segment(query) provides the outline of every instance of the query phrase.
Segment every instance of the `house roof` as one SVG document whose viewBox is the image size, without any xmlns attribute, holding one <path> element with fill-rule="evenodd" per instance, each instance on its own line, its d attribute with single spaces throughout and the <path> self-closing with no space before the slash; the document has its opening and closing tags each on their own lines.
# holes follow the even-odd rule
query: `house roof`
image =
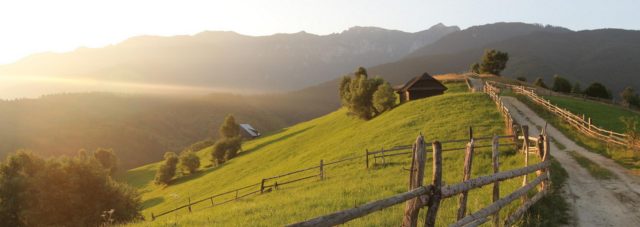
<svg viewBox="0 0 640 227">
<path fill-rule="evenodd" d="M 240 128 L 241 128 L 250 135 L 254 137 L 260 136 L 260 133 L 249 124 L 240 124 Z"/>
<path fill-rule="evenodd" d="M 447 87 L 432 77 L 427 73 L 425 71 L 425 73 L 412 79 L 406 83 L 402 85 L 394 86 L 394 90 L 403 92 L 409 90 L 443 90 L 441 91 L 447 90 Z"/>
</svg>

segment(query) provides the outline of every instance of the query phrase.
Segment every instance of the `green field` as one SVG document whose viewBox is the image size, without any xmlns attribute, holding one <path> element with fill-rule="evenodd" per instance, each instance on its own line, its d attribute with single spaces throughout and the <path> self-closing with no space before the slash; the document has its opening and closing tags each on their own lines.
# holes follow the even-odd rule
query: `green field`
<svg viewBox="0 0 640 227">
<path fill-rule="evenodd" d="M 327 161 L 365 154 L 365 149 L 371 150 L 413 143 L 419 133 L 423 133 L 427 141 L 466 138 L 468 126 L 483 125 L 474 130 L 477 137 L 503 134 L 503 122 L 493 103 L 484 93 L 450 92 L 444 95 L 406 103 L 369 121 L 363 121 L 346 115 L 346 111 L 342 109 L 327 115 L 245 143 L 240 156 L 221 166 L 204 168 L 194 175 L 181 178 L 167 187 L 155 186 L 152 182 L 158 164 L 146 165 L 129 171 L 125 179 L 143 192 L 144 214 L 149 221 L 151 212 L 156 214 L 186 204 L 189 197 L 195 200 L 232 189 L 260 182 L 261 178 L 316 165 L 320 159 Z M 365 169 L 364 158 L 326 168 L 326 179 L 321 181 L 316 178 L 288 185 L 271 192 L 246 198 L 220 206 L 210 207 L 208 202 L 193 207 L 193 213 L 189 214 L 186 209 L 159 218 L 154 222 L 146 221 L 132 225 L 149 226 L 181 225 L 268 226 L 280 226 L 352 207 L 407 191 L 408 171 L 410 158 L 406 155 L 388 159 L 389 165 Z M 357 226 L 396 226 L 401 222 L 403 205 L 399 205 L 348 223 Z M 443 154 L 443 175 L 445 184 L 460 183 L 464 156 L 462 151 L 450 151 Z M 477 149 L 473 166 L 473 177 L 491 173 L 491 150 Z M 469 212 L 477 211 L 491 202 L 491 186 L 471 191 L 468 206 Z M 523 157 L 512 150 L 512 146 L 503 146 L 501 157 L 501 171 L 523 167 Z M 457 208 L 457 197 L 443 201 L 438 219 L 439 226 L 454 222 Z M 501 185 L 501 195 L 506 195 L 520 187 L 521 178 L 504 181 Z M 210 147 L 199 152 L 205 165 L 209 164 Z M 519 205 L 519 200 L 503 210 L 502 215 L 512 211 Z M 431 181 L 431 165 L 426 168 L 426 183 Z M 455 144 L 448 147 L 460 147 L 464 144 Z"/>
<path fill-rule="evenodd" d="M 591 118 L 593 124 L 599 127 L 621 133 L 625 133 L 625 127 L 620 118 L 623 117 L 640 117 L 640 114 L 619 106 L 610 105 L 593 101 L 576 98 L 556 96 L 546 96 L 543 98 L 550 100 L 553 104 L 566 109 L 577 115 L 583 114 L 587 117 Z"/>
</svg>

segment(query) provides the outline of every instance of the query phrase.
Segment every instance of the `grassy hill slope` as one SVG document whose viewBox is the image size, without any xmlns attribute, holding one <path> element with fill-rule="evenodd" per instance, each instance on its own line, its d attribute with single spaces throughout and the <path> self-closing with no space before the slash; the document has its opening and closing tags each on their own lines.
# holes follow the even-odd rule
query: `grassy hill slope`
<svg viewBox="0 0 640 227">
<path fill-rule="evenodd" d="M 259 182 L 262 178 L 315 165 L 322 159 L 329 161 L 357 155 L 363 156 L 364 151 L 412 143 L 420 132 L 424 134 L 427 141 L 466 138 L 468 126 L 476 125 L 475 133 L 477 137 L 503 133 L 503 122 L 494 105 L 485 94 L 456 92 L 406 103 L 370 121 L 363 121 L 346 115 L 346 111 L 342 109 L 322 117 L 287 128 L 280 132 L 247 142 L 243 145 L 244 151 L 240 156 L 221 166 L 202 169 L 199 173 L 176 180 L 172 185 L 165 188 L 153 185 L 152 180 L 158 164 L 153 164 L 130 170 L 126 178 L 129 183 L 143 191 L 144 213 L 148 220 L 151 212 L 156 214 L 186 204 L 189 196 L 193 201 L 215 194 Z M 278 190 L 260 195 L 252 196 L 220 206 L 210 207 L 208 202 L 193 207 L 193 213 L 189 215 L 186 209 L 159 218 L 152 222 L 142 222 L 137 225 L 174 225 L 275 226 L 295 222 L 347 208 L 406 191 L 408 174 L 402 167 L 409 168 L 409 156 L 397 156 L 388 165 L 365 169 L 364 158 L 328 167 L 325 180 L 313 179 L 284 186 Z M 403 206 L 395 206 L 349 223 L 360 226 L 396 226 L 401 220 Z M 464 156 L 462 151 L 450 151 L 443 154 L 445 183 L 460 182 Z M 473 166 L 473 176 L 488 174 L 491 170 L 491 151 L 486 149 L 477 149 Z M 470 192 L 469 211 L 473 212 L 490 203 L 491 186 Z M 439 223 L 449 223 L 454 222 L 457 199 L 448 199 L 443 203 L 439 217 Z M 501 170 L 523 167 L 522 157 L 510 151 L 501 154 Z M 521 179 L 513 179 L 501 184 L 501 194 L 505 195 L 519 187 Z M 210 147 L 199 152 L 203 160 L 209 159 Z M 426 182 L 430 181 L 431 169 L 429 164 L 426 173 Z M 514 203 L 505 210 L 513 210 L 518 203 Z M 455 144 L 448 147 L 460 147 L 464 144 Z M 507 151 L 512 148 L 502 147 Z"/>
</svg>

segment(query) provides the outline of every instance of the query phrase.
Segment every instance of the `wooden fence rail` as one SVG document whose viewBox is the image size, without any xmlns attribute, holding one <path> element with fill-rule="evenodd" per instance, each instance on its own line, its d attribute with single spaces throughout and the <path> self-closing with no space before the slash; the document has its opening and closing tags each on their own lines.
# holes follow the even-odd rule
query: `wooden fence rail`
<svg viewBox="0 0 640 227">
<path fill-rule="evenodd" d="M 546 194 L 549 177 L 549 151 L 548 146 L 544 146 L 540 163 L 517 169 L 499 172 L 498 152 L 500 136 L 492 137 L 492 157 L 495 174 L 469 179 L 474 149 L 474 141 L 469 142 L 466 151 L 463 182 L 451 185 L 442 185 L 442 145 L 439 141 L 432 142 L 433 168 L 432 184 L 426 186 L 422 186 L 427 152 L 425 148 L 424 139 L 420 134 L 412 147 L 412 160 L 409 179 L 409 191 L 391 196 L 383 199 L 367 203 L 363 205 L 288 225 L 297 227 L 302 226 L 332 226 L 342 224 L 392 206 L 405 202 L 405 209 L 402 221 L 402 226 L 417 226 L 418 215 L 421 208 L 427 207 L 427 212 L 425 220 L 425 226 L 435 226 L 436 216 L 442 199 L 460 195 L 458 214 L 458 221 L 451 226 L 479 225 L 493 218 L 495 227 L 499 225 L 498 219 L 499 215 L 497 215 L 501 208 L 523 196 L 529 191 L 540 185 L 538 194 L 526 202 L 505 220 L 505 224 L 508 225 L 518 218 L 533 204 Z M 494 184 L 493 203 L 472 214 L 466 214 L 466 192 L 490 184 Z M 518 177 L 522 177 L 532 173 L 538 173 L 538 177 L 504 198 L 499 198 L 498 186 L 501 181 Z M 527 144 L 538 138 L 542 138 L 546 141 L 547 136 L 544 134 L 539 137 L 525 137 L 523 143 Z M 530 151 L 526 151 L 522 154 L 527 155 Z M 514 138 L 510 136 L 506 138 Z"/>
<path fill-rule="evenodd" d="M 593 124 L 591 118 L 587 117 L 583 114 L 581 115 L 575 114 L 566 109 L 560 107 L 551 103 L 550 101 L 543 98 L 536 93 L 534 89 L 530 89 L 523 86 L 519 86 L 513 85 L 490 81 L 487 81 L 485 87 L 491 87 L 495 89 L 499 86 L 505 87 L 510 89 L 516 93 L 523 95 L 535 103 L 543 107 L 550 112 L 557 116 L 582 133 L 593 138 L 595 138 L 607 143 L 611 143 L 626 146 L 633 146 L 640 149 L 640 141 L 633 141 L 634 139 L 623 133 L 616 132 L 599 127 Z"/>
</svg>

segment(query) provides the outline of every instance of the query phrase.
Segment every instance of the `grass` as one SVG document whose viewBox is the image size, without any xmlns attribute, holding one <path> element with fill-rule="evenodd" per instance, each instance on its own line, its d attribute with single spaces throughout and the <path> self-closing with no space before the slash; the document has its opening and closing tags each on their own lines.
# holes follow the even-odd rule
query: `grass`
<svg viewBox="0 0 640 227">
<path fill-rule="evenodd" d="M 244 151 L 240 156 L 221 166 L 201 169 L 199 173 L 176 181 L 167 187 L 155 186 L 152 181 L 158 163 L 130 170 L 126 178 L 129 183 L 139 188 L 143 195 L 144 207 L 143 214 L 149 219 L 151 212 L 158 213 L 185 204 L 190 196 L 194 200 L 214 194 L 258 182 L 264 177 L 316 165 L 321 158 L 327 161 L 363 154 L 365 149 L 376 149 L 412 143 L 421 131 L 427 140 L 466 138 L 468 126 L 484 125 L 474 130 L 477 137 L 504 133 L 502 119 L 490 99 L 482 93 L 461 93 L 451 89 L 447 94 L 406 103 L 369 121 L 364 121 L 351 117 L 342 109 L 322 117 L 287 128 L 280 132 L 247 142 L 243 146 Z M 409 167 L 410 157 L 397 156 L 386 160 L 391 164 L 370 169 L 364 169 L 364 159 L 326 168 L 326 179 L 322 181 L 315 179 L 285 186 L 281 189 L 212 208 L 207 208 L 208 204 L 194 206 L 192 215 L 185 210 L 161 217 L 153 222 L 144 222 L 131 224 L 135 226 L 195 225 L 256 226 L 280 226 L 359 205 L 406 191 L 408 174 L 403 168 Z M 403 206 L 397 205 L 346 224 L 352 226 L 394 226 L 401 222 Z M 453 151 L 443 153 L 443 181 L 449 184 L 460 182 L 464 157 L 463 152 Z M 474 158 L 472 177 L 492 174 L 490 149 L 478 149 Z M 485 187 L 469 192 L 468 212 L 474 212 L 491 203 L 491 187 Z M 501 146 L 501 171 L 523 167 L 523 158 L 507 146 Z M 438 217 L 439 226 L 454 222 L 457 208 L 457 197 L 443 201 Z M 501 182 L 501 195 L 506 195 L 520 188 L 521 178 Z M 502 217 L 516 209 L 519 204 L 519 200 L 502 209 Z M 211 147 L 198 152 L 206 166 Z M 431 169 L 429 165 L 425 174 L 425 182 L 431 182 Z M 450 147 L 460 147 L 464 144 L 451 144 Z"/>
<path fill-rule="evenodd" d="M 526 213 L 518 226 L 536 227 L 557 226 L 562 226 L 569 225 L 572 220 L 570 213 L 569 215 L 570 206 L 564 198 L 561 191 L 563 186 L 568 178 L 568 174 L 566 170 L 562 168 L 561 164 L 551 157 L 552 162 L 550 167 L 551 179 L 552 183 L 550 189 L 552 190 L 547 195 L 531 207 L 527 213 Z"/>
<path fill-rule="evenodd" d="M 595 163 L 574 151 L 567 151 L 568 154 L 573 157 L 576 161 L 580 165 L 584 168 L 594 177 L 598 179 L 610 179 L 617 178 L 617 176 L 608 170 Z"/>
<path fill-rule="evenodd" d="M 620 119 L 622 117 L 640 117 L 640 114 L 619 106 L 611 105 L 588 100 L 583 100 L 578 98 L 555 96 L 545 96 L 545 98 L 551 101 L 551 103 L 566 109 L 576 114 L 583 114 L 587 117 L 590 117 L 593 125 L 606 129 L 621 133 L 625 132 L 625 126 Z"/>
<path fill-rule="evenodd" d="M 635 153 L 625 147 L 612 144 L 608 144 L 599 140 L 587 136 L 577 131 L 570 125 L 561 119 L 540 106 L 534 103 L 524 96 L 520 95 L 513 95 L 519 100 L 525 104 L 540 116 L 559 130 L 577 144 L 591 151 L 602 155 L 615 161 L 635 174 L 640 174 L 640 154 Z"/>
</svg>

